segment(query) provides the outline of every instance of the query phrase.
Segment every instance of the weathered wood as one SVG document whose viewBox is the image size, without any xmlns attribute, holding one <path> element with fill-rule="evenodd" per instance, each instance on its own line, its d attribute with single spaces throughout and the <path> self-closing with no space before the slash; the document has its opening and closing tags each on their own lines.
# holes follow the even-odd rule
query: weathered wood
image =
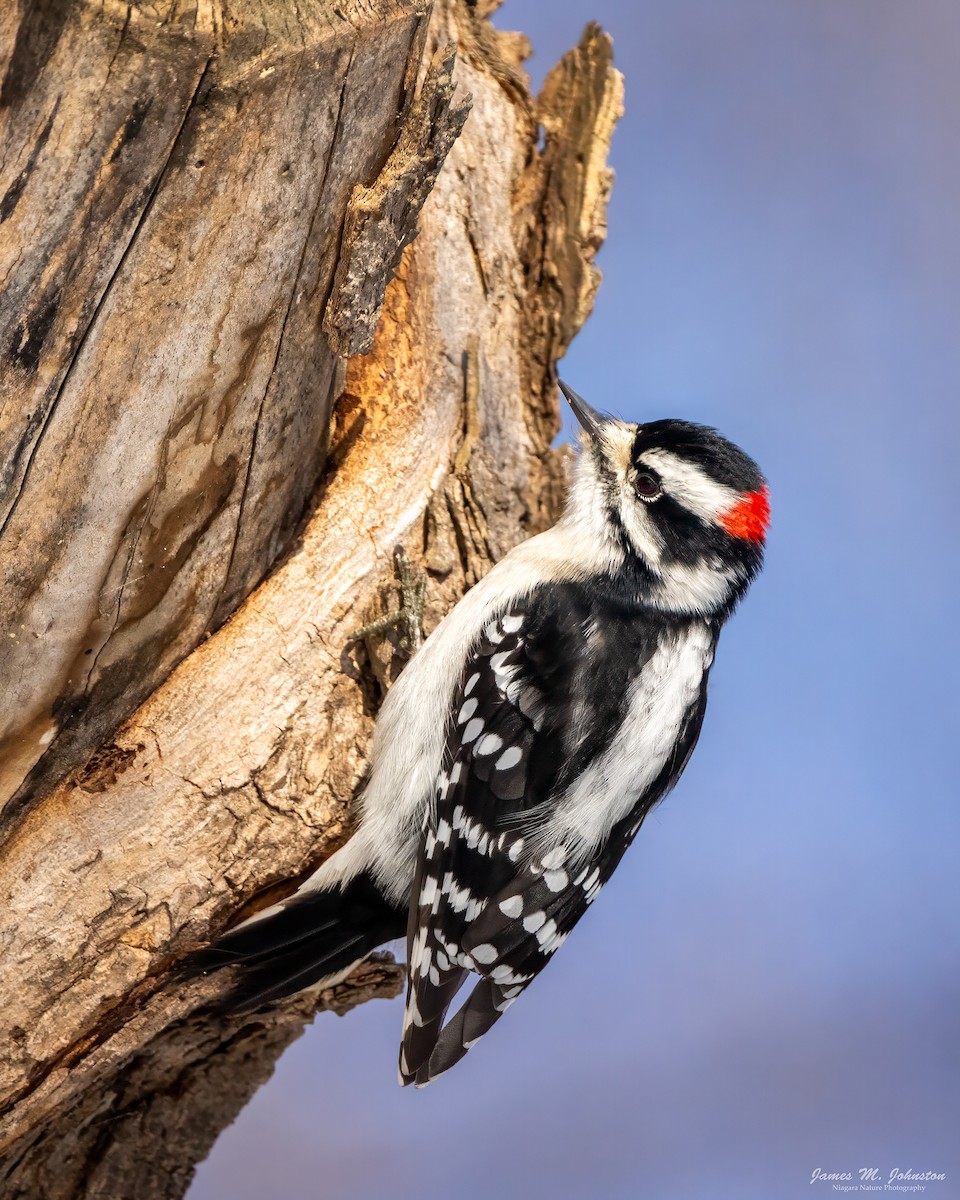
<svg viewBox="0 0 960 1200">
<path fill-rule="evenodd" d="M 621 96 L 607 38 L 591 27 L 534 102 L 521 70 L 524 39 L 495 31 L 479 6 L 445 0 L 433 11 L 427 49 L 456 42 L 458 94 L 472 93 L 474 109 L 422 209 L 418 237 L 407 249 L 387 290 L 371 354 L 348 361 L 336 400 L 326 464 L 308 517 L 285 559 L 224 625 L 186 657 L 85 765 L 53 788 L 40 788 L 0 849 L 4 973 L 0 977 L 0 1036 L 8 1050 L 0 1064 L 0 1181 L 14 1195 L 106 1195 L 96 1164 L 110 1161 L 112 1193 L 160 1196 L 155 1152 L 131 1153 L 130 1142 L 178 1127 L 157 1101 L 178 1063 L 189 1063 L 193 1081 L 176 1121 L 192 1110 L 208 1132 L 231 1120 L 246 1085 L 241 1065 L 229 1099 L 220 1079 L 217 1046 L 235 1042 L 239 1031 L 202 1022 L 195 1012 L 216 982 L 164 986 L 176 957 L 209 938 L 241 905 L 319 862 L 344 836 L 379 698 L 403 657 L 352 643 L 348 635 L 392 598 L 392 551 L 400 543 L 428 575 L 428 629 L 510 545 L 554 519 L 566 460 L 549 448 L 558 427 L 552 367 L 588 312 L 596 282 L 592 260 L 603 231 L 607 145 Z M 285 358 L 272 391 L 260 390 L 258 430 L 275 419 L 275 395 L 298 392 L 297 421 L 316 403 L 315 374 Z M 74 1147 L 73 1191 L 59 1191 L 41 1166 L 50 1146 Z M 188 560 L 198 573 L 223 571 L 224 545 L 204 535 Z M 105 1140 L 90 1141 L 89 1123 L 101 1099 L 127 1116 Z M 325 444 L 321 435 L 286 439 L 300 470 Z M 249 1072 L 259 1078 L 288 1035 L 270 1033 Z M 137 423 L 155 458 L 177 431 Z M 151 324 L 143 335 L 179 353 L 178 328 Z M 166 1177 L 184 1182 L 199 1151 L 191 1142 Z M 146 261 L 127 254 L 128 287 L 145 287 Z M 236 542 L 233 571 L 265 551 L 259 543 Z M 324 307 L 312 302 L 301 335 L 323 342 L 318 326 Z M 392 22 L 409 50 L 418 20 L 408 14 Z M 384 153 L 371 176 L 347 180 L 340 217 L 357 181 L 370 186 L 388 158 Z M 176 638 L 178 610 L 170 606 L 156 628 Z M 396 225 L 384 224 L 383 262 L 397 249 Z M 237 265 L 237 248 L 218 243 L 222 272 Z M 143 390 L 132 386 L 113 401 L 142 404 Z M 180 215 L 186 227 L 202 220 L 202 204 Z M 135 339 L 127 328 L 121 350 L 134 364 Z M 239 152 L 228 161 L 234 175 L 251 168 Z M 259 70 L 241 76 L 256 91 Z M 219 184 L 236 197 L 233 175 Z M 265 485 L 256 503 L 274 503 Z M 30 470 L 39 487 L 47 467 Z M 315 103 L 330 104 L 325 84 Z"/>
<path fill-rule="evenodd" d="M 346 204 L 355 185 L 377 176 L 404 126 L 426 26 L 422 6 L 403 0 L 300 6 L 294 0 L 171 9 L 168 17 L 124 4 L 58 0 L 26 8 L 5 75 L 0 190 L 0 520 L 0 610 L 7 635 L 0 646 L 0 804 L 5 803 L 3 828 L 36 796 L 84 759 L 254 587 L 290 541 L 322 466 L 330 409 L 342 383 L 341 361 L 317 332 L 335 272 Z"/>
<path fill-rule="evenodd" d="M 452 69 L 457 47 L 451 42 L 437 55 L 388 161 L 372 186 L 357 185 L 347 208 L 336 276 L 322 325 L 335 351 L 343 357 L 370 352 L 385 296 L 386 284 L 398 264 L 403 251 L 416 235 L 417 218 L 453 143 L 461 131 L 470 109 L 470 95 L 451 106 L 453 92 Z"/>
<path fill-rule="evenodd" d="M 257 1088 L 271 1076 L 278 1055 L 299 1037 L 317 1012 L 330 1011 L 342 1015 L 369 998 L 397 996 L 403 985 L 403 969 L 395 963 L 373 959 L 362 965 L 349 981 L 322 994 L 319 1001 L 300 997 L 272 1009 L 252 1022 L 196 1010 L 172 1022 L 131 1056 L 124 1070 L 108 1076 L 99 1087 L 73 1091 L 53 1122 L 41 1128 L 8 1159 L 3 1181 L 3 1200 L 74 1200 L 78 1197 L 123 1200 L 129 1197 L 171 1200 L 187 1191 L 196 1164 L 206 1156 L 222 1128 L 236 1117 Z"/>
</svg>

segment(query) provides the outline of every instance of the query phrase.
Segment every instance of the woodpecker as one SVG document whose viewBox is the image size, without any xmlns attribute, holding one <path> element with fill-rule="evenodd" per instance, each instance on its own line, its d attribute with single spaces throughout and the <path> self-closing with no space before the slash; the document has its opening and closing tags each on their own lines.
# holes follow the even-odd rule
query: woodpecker
<svg viewBox="0 0 960 1200">
<path fill-rule="evenodd" d="M 565 511 L 556 526 L 516 547 L 470 590 L 428 638 L 389 691 L 378 718 L 355 834 L 289 898 L 259 913 L 201 952 L 194 966 L 202 971 L 236 963 L 240 971 L 223 1005 L 247 1011 L 294 992 L 335 982 L 375 948 L 407 935 L 408 985 L 399 1063 L 401 1083 L 423 1086 L 458 1062 L 538 975 L 609 879 L 651 808 L 673 788 L 693 752 L 704 716 L 707 680 L 720 630 L 760 570 L 769 515 L 768 489 L 758 467 L 744 452 L 710 428 L 674 418 L 636 425 L 602 414 L 563 383 L 559 384 L 584 432 Z M 457 1014 L 446 1021 L 447 1010 L 466 979 L 473 985 Z"/>
</svg>

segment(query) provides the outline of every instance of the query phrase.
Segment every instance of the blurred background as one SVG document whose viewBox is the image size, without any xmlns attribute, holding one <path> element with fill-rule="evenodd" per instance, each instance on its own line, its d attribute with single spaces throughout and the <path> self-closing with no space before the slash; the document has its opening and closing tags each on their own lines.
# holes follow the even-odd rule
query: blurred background
<svg viewBox="0 0 960 1200">
<path fill-rule="evenodd" d="M 591 402 L 634 421 L 679 415 L 716 425 L 758 459 L 770 479 L 775 514 L 765 573 L 721 639 L 704 736 L 680 787 L 652 817 L 615 877 L 557 959 L 477 1051 L 440 1083 L 420 1093 L 395 1084 L 401 1001 L 370 1003 L 343 1020 L 321 1015 L 199 1170 L 190 1200 L 528 1197 L 690 1200 L 789 1200 L 835 1193 L 813 1171 L 945 1171 L 947 1181 L 926 1183 L 926 1197 L 960 1197 L 960 1046 L 957 561 L 960 346 L 960 6 L 949 0 L 506 0 L 496 23 L 531 36 L 535 84 L 594 18 L 613 34 L 627 105 L 611 154 L 617 173 L 597 309 L 563 365 L 563 376 Z"/>
</svg>

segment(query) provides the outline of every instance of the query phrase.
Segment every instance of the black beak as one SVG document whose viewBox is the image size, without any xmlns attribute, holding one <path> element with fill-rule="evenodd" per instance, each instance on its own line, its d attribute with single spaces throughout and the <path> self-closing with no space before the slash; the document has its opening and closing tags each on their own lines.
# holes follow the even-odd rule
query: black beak
<svg viewBox="0 0 960 1200">
<path fill-rule="evenodd" d="M 562 381 L 558 380 L 560 390 L 569 403 L 582 428 L 596 441 L 601 432 L 602 428 L 610 418 L 591 407 L 586 401 Z"/>
</svg>

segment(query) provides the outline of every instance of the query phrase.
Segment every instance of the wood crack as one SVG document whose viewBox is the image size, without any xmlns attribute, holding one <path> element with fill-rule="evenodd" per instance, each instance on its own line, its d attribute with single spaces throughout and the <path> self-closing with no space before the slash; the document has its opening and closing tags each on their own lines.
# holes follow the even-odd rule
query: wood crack
<svg viewBox="0 0 960 1200">
<path fill-rule="evenodd" d="M 419 214 L 451 147 L 462 130 L 473 102 L 469 95 L 453 104 L 453 71 L 456 49 L 451 43 L 437 52 L 429 68 L 421 92 L 411 107 L 396 144 L 376 182 L 371 187 L 356 186 L 344 222 L 343 239 L 333 291 L 324 313 L 323 328 L 340 357 L 369 353 L 384 301 L 385 290 L 403 251 L 415 236 Z"/>
<path fill-rule="evenodd" d="M 115 267 L 107 281 L 86 326 L 73 347 L 70 359 L 56 393 L 49 406 L 27 458 L 19 485 L 0 526 L 0 539 L 5 533 L 25 491 L 37 453 L 74 370 L 116 280 L 122 271 L 149 213 L 187 121 L 191 113 L 213 60 L 212 56 L 206 60 L 176 133 L 170 144 L 167 155 L 150 191 L 143 209 L 130 235 Z"/>
<path fill-rule="evenodd" d="M 312 215 L 302 244 L 297 267 L 276 346 L 272 367 L 261 397 L 254 425 L 239 504 L 237 521 L 220 592 L 221 601 L 229 585 L 238 544 L 241 536 L 247 497 L 258 448 L 258 437 L 264 406 L 274 381 L 291 312 L 300 289 L 306 255 L 314 234 L 316 222 L 325 198 L 330 169 L 339 149 L 348 84 L 356 50 L 351 49 L 339 94 L 337 116 Z"/>
</svg>

